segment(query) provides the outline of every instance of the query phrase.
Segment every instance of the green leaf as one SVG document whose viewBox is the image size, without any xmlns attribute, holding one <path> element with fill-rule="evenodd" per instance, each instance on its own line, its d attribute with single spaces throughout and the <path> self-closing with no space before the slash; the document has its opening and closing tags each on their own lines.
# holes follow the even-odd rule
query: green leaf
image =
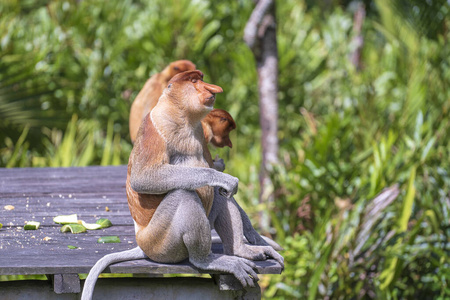
<svg viewBox="0 0 450 300">
<path fill-rule="evenodd" d="M 329 244 L 325 249 L 323 254 L 317 267 L 311 279 L 310 284 L 310 291 L 311 291 L 309 295 L 308 300 L 311 300 L 316 299 L 316 295 L 321 278 L 321 276 L 328 262 L 329 257 L 331 253 L 332 247 L 333 249 L 333 244 Z"/>
<path fill-rule="evenodd" d="M 403 206 L 402 212 L 399 218 L 398 227 L 398 233 L 406 232 L 411 213 L 414 200 L 415 192 L 415 188 L 414 184 L 416 173 L 416 167 L 414 166 L 411 170 L 410 178 L 409 179 L 407 192 Z M 380 282 L 381 280 L 380 289 L 382 290 L 386 290 L 394 280 L 397 273 L 397 268 L 401 268 L 402 264 L 398 257 L 391 257 L 386 260 L 385 266 L 386 266 L 380 275 Z M 396 247 L 403 243 L 403 238 L 399 238 L 396 243 Z"/>
<path fill-rule="evenodd" d="M 424 163 L 430 151 L 436 140 L 436 137 L 432 137 L 427 144 L 424 149 L 421 156 L 421 163 Z"/>
<path fill-rule="evenodd" d="M 24 226 L 24 230 L 37 230 L 39 228 L 40 224 L 40 222 L 30 221 Z"/>
<path fill-rule="evenodd" d="M 4 226 L 2 225 L 4 224 L 0 223 L 0 229 Z"/>
<path fill-rule="evenodd" d="M 102 218 L 98 220 L 97 219 L 96 224 L 102 225 L 101 226 L 101 228 L 107 228 L 112 226 L 112 224 L 110 220 L 105 218 Z"/>
<path fill-rule="evenodd" d="M 54 217 L 53 220 L 55 223 L 62 224 L 73 224 L 78 222 L 77 214 L 72 214 L 70 215 L 62 215 Z"/>
<path fill-rule="evenodd" d="M 27 124 L 24 129 L 22 133 L 16 143 L 14 151 L 9 161 L 6 165 L 6 168 L 11 168 L 15 166 L 17 161 L 17 156 L 21 147 L 25 140 L 28 134 L 29 130 L 29 126 Z"/>
<path fill-rule="evenodd" d="M 398 226 L 399 230 L 399 232 L 403 232 L 407 230 L 408 222 L 410 218 L 414 201 L 415 193 L 415 188 L 414 183 L 416 175 L 416 167 L 414 166 L 411 170 L 411 172 L 408 184 L 407 192 L 403 206 L 402 212 L 399 218 Z"/>
<path fill-rule="evenodd" d="M 82 233 L 87 231 L 87 230 L 83 225 L 79 224 L 66 224 L 68 225 L 64 225 L 61 229 L 61 232 L 69 232 L 69 231 L 74 234 Z"/>
<path fill-rule="evenodd" d="M 103 236 L 105 237 L 100 237 L 97 241 L 97 243 L 119 243 L 121 242 L 119 237 L 117 236 Z"/>
<path fill-rule="evenodd" d="M 78 247 L 71 245 L 66 246 L 70 249 L 78 249 Z"/>
</svg>

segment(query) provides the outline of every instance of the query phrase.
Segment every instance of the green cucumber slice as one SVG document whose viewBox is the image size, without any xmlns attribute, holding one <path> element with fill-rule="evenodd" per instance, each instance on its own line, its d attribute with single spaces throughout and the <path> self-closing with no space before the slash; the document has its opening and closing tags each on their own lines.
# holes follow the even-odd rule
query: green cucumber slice
<svg viewBox="0 0 450 300">
<path fill-rule="evenodd" d="M 62 215 L 54 217 L 53 220 L 55 223 L 62 224 L 74 224 L 78 222 L 77 214 L 72 214 L 70 215 Z"/>
<path fill-rule="evenodd" d="M 79 233 L 82 233 L 87 231 L 85 227 L 83 225 L 79 224 L 66 224 L 61 228 L 61 232 L 70 232 L 75 234 Z"/>
<path fill-rule="evenodd" d="M 119 237 L 117 236 L 103 236 L 105 237 L 100 237 L 97 241 L 97 243 L 119 243 L 121 242 Z"/>
<path fill-rule="evenodd" d="M 24 230 L 37 230 L 39 228 L 40 224 L 40 222 L 30 221 L 28 221 L 24 226 Z"/>
</svg>

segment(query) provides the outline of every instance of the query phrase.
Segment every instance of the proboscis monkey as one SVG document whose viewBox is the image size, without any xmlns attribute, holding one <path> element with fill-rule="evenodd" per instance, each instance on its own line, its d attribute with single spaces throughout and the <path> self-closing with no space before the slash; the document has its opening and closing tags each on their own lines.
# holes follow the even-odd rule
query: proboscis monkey
<svg viewBox="0 0 450 300">
<path fill-rule="evenodd" d="M 205 118 L 201 121 L 204 133 L 205 139 L 207 143 L 211 143 L 217 147 L 223 147 L 227 146 L 232 148 L 232 143 L 229 137 L 229 133 L 236 128 L 236 124 L 234 120 L 230 114 L 226 111 L 222 109 L 214 109 L 209 113 L 207 114 Z"/>
<path fill-rule="evenodd" d="M 244 244 L 242 235 L 243 225 L 240 209 L 232 197 L 237 191 L 238 179 L 232 176 L 213 169 L 203 156 L 207 148 L 201 124 L 203 117 L 211 110 L 215 100 L 215 94 L 223 91 L 220 87 L 203 82 L 203 74 L 199 71 L 189 71 L 174 76 L 153 110 L 144 118 L 128 163 L 127 188 L 127 196 L 131 214 L 135 222 L 137 248 L 107 255 L 97 262 L 90 272 L 84 286 L 82 299 L 91 299 L 97 277 L 105 267 L 112 263 L 126 260 L 147 258 L 163 263 L 176 263 L 188 258 L 193 265 L 205 271 L 220 271 L 233 274 L 244 286 L 253 286 L 258 279 L 253 262 L 247 259 L 260 260 L 272 257 L 283 266 L 283 258 L 270 246 L 257 246 Z M 224 254 L 211 254 L 211 229 L 214 225 L 224 245 Z"/>
<path fill-rule="evenodd" d="M 221 109 L 213 109 L 201 122 L 206 142 L 208 144 L 210 143 L 216 147 L 223 147 L 227 146 L 232 148 L 232 143 L 229 136 L 229 133 L 236 128 L 236 124 L 234 120 L 230 114 L 226 111 Z M 209 151 L 207 149 L 204 153 L 205 158 L 209 164 L 213 163 L 212 167 L 219 171 L 224 171 L 225 165 L 223 159 L 217 159 L 213 160 Z"/>
<path fill-rule="evenodd" d="M 236 128 L 236 124 L 233 118 L 227 111 L 220 109 L 214 109 L 201 121 L 206 142 L 218 147 L 223 147 L 227 146 L 232 148 L 232 143 L 229 136 L 229 133 Z M 243 224 L 244 235 L 249 243 L 255 245 L 267 246 L 269 245 L 276 250 L 281 251 L 284 249 L 271 239 L 261 236 L 253 227 L 250 220 L 244 210 L 236 203 L 235 204 L 240 212 Z M 208 149 L 205 149 L 204 156 L 208 163 L 215 169 L 219 171 L 224 171 L 225 165 L 222 159 L 213 160 Z"/>
<path fill-rule="evenodd" d="M 130 113 L 130 136 L 133 143 L 135 139 L 140 125 L 144 117 L 153 109 L 170 79 L 177 74 L 186 71 L 195 70 L 195 64 L 188 60 L 179 60 L 171 63 L 161 72 L 154 75 L 148 80 L 133 102 Z M 229 133 L 236 128 L 236 123 L 229 113 L 224 110 L 214 109 L 202 120 L 202 125 L 206 141 L 217 147 L 223 147 L 227 146 L 232 147 L 232 143 L 229 137 Z M 255 245 L 270 245 L 276 250 L 283 250 L 280 246 L 272 240 L 260 236 L 254 229 L 248 217 L 243 210 L 239 207 L 244 225 L 244 234 L 248 241 Z M 207 148 L 204 155 L 208 162 L 213 161 L 212 167 L 219 171 L 224 171 L 225 165 L 222 159 L 213 160 L 210 153 Z"/>
<path fill-rule="evenodd" d="M 162 72 L 155 74 L 149 78 L 142 89 L 138 94 L 133 102 L 130 110 L 129 127 L 131 141 L 134 143 L 138 131 L 142 121 L 147 114 L 157 103 L 163 91 L 166 87 L 170 79 L 177 74 L 191 70 L 195 70 L 195 64 L 188 60 L 180 60 L 170 63 Z"/>
</svg>

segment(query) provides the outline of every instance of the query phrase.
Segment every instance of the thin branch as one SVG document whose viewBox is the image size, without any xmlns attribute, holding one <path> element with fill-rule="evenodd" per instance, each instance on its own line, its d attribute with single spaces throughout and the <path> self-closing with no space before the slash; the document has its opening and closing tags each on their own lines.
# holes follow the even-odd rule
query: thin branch
<svg viewBox="0 0 450 300">
<path fill-rule="evenodd" d="M 247 45 L 252 49 L 254 47 L 258 30 L 259 27 L 265 15 L 270 7 L 274 2 L 271 0 L 259 0 L 254 9 L 248 21 L 244 30 L 244 36 L 243 38 Z"/>
</svg>

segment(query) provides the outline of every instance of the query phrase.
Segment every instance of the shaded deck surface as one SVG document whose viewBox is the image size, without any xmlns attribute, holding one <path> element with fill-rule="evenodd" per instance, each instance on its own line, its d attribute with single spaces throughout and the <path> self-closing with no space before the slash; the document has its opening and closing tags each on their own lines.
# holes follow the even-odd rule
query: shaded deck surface
<svg viewBox="0 0 450 300">
<path fill-rule="evenodd" d="M 125 185 L 127 169 L 125 165 L 105 167 L 39 168 L 0 169 L 0 223 L 4 224 L 0 232 L 0 275 L 53 274 L 68 274 L 87 273 L 97 260 L 109 253 L 121 251 L 136 247 L 133 222 L 127 204 Z M 140 273 L 157 274 L 180 273 L 194 274 L 203 273 L 186 261 L 178 264 L 161 264 L 147 259 L 118 263 L 111 266 L 103 272 L 120 273 Z M 59 232 L 62 225 L 53 223 L 53 216 L 77 214 L 79 219 L 93 224 L 98 218 L 108 218 L 113 223 L 113 227 L 77 234 Z M 282 268 L 274 259 L 261 262 L 257 262 L 259 274 L 279 274 Z M 112 244 L 97 244 L 98 237 L 116 235 L 120 237 L 122 243 Z M 42 223 L 38 230 L 23 230 L 26 221 L 37 221 Z M 217 243 L 213 243 L 212 252 L 220 253 L 223 249 L 216 237 Z M 14 205 L 14 210 L 5 210 L 6 205 Z M 69 249 L 68 245 L 76 246 L 78 249 Z"/>
</svg>

